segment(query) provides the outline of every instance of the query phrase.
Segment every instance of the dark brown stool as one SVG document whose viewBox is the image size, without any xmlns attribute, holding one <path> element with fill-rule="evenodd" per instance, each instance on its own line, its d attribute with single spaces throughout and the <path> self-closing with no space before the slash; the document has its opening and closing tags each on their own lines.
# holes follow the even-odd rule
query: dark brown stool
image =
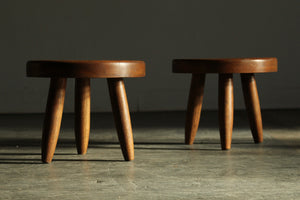
<svg viewBox="0 0 300 200">
<path fill-rule="evenodd" d="M 50 77 L 51 79 L 48 97 L 44 124 L 43 128 L 42 145 L 42 161 L 47 163 L 51 162 L 54 154 L 59 134 L 63 110 L 67 78 L 75 78 L 75 135 L 78 154 L 85 154 L 87 150 L 90 130 L 90 78 L 107 78 L 113 113 L 120 144 L 125 161 L 134 160 L 134 146 L 130 116 L 125 88 L 123 78 L 141 77 L 145 77 L 145 63 L 142 61 L 107 61 L 29 61 L 27 64 L 27 76 L 32 77 Z"/>
<path fill-rule="evenodd" d="M 277 72 L 277 58 L 236 58 L 232 59 L 177 59 L 173 60 L 173 73 L 192 73 L 192 77 L 186 116 L 185 133 L 185 144 L 193 144 L 195 138 L 199 123 L 202 105 L 205 77 L 206 73 L 219 73 L 219 95 L 218 99 L 219 103 L 219 127 L 221 142 L 221 146 L 223 150 L 230 149 L 231 147 L 233 121 L 234 101 L 233 92 L 233 73 L 240 73 L 245 103 L 249 119 L 253 138 L 255 143 L 259 143 L 263 141 L 263 131 L 260 106 L 254 73 Z"/>
</svg>

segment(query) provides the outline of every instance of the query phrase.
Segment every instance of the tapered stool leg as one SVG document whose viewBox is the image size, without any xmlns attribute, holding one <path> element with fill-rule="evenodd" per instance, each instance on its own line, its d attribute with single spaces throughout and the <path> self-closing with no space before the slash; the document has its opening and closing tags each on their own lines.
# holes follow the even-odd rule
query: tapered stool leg
<svg viewBox="0 0 300 200">
<path fill-rule="evenodd" d="M 255 143 L 259 143 L 263 141 L 263 130 L 261 112 L 258 93 L 254 74 L 241 74 L 241 79 L 244 97 L 245 104 L 248 114 L 248 118 L 249 118 L 252 135 Z"/>
<path fill-rule="evenodd" d="M 124 83 L 122 78 L 109 78 L 107 79 L 108 83 L 110 96 L 114 118 L 122 151 L 125 161 L 129 161 L 134 159 L 134 147 L 132 131 L 131 122 L 125 87 Z"/>
<path fill-rule="evenodd" d="M 87 150 L 88 146 L 90 130 L 90 79 L 88 78 L 76 78 L 75 87 L 75 134 L 77 150 L 78 154 L 85 154 Z"/>
<path fill-rule="evenodd" d="M 66 78 L 51 78 L 46 109 L 45 118 L 43 127 L 42 146 L 42 161 L 46 163 L 50 163 L 52 160 L 55 150 L 57 143 L 58 137 L 60 130 L 61 122 L 63 111 L 64 102 L 66 85 Z"/>
<path fill-rule="evenodd" d="M 232 133 L 233 126 L 234 106 L 233 85 L 233 78 L 232 74 L 219 74 L 219 95 L 218 99 L 219 103 L 219 127 L 221 142 L 221 146 L 223 150 L 226 150 L 231 148 Z"/>
<path fill-rule="evenodd" d="M 205 81 L 205 74 L 192 74 L 192 77 L 190 89 L 186 115 L 185 132 L 185 143 L 188 144 L 193 144 L 198 128 L 199 123 L 200 119 L 202 106 L 204 89 Z"/>
</svg>

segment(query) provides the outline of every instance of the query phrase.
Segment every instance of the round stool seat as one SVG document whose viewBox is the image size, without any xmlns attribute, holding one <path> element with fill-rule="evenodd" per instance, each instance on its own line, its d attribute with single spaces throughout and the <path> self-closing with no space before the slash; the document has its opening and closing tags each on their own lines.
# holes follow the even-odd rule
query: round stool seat
<svg viewBox="0 0 300 200">
<path fill-rule="evenodd" d="M 141 61 L 127 61 L 123 60 L 113 61 L 109 60 L 79 61 L 73 61 L 65 60 L 67 61 L 60 60 L 62 61 L 27 61 L 27 76 L 32 77 L 64 77 L 87 78 L 107 78 L 130 77 L 145 77 L 145 62 Z"/>
<path fill-rule="evenodd" d="M 277 58 L 226 58 L 224 59 L 177 59 L 173 60 L 173 72 L 176 73 L 256 73 L 277 72 Z"/>
</svg>

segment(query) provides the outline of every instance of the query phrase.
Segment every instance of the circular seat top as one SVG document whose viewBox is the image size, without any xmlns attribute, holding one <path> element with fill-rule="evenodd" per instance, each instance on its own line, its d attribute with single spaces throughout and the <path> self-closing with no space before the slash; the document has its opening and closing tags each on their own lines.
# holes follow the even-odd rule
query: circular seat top
<svg viewBox="0 0 300 200">
<path fill-rule="evenodd" d="M 177 59 L 173 60 L 173 72 L 176 73 L 256 73 L 277 72 L 277 58 L 225 58 L 223 59 Z"/>
<path fill-rule="evenodd" d="M 145 61 L 138 61 L 116 60 L 99 60 L 87 61 L 65 60 L 52 60 L 37 60 L 35 61 L 27 61 L 27 76 L 32 77 L 63 77 L 86 78 L 110 78 L 133 77 L 145 77 Z"/>
</svg>

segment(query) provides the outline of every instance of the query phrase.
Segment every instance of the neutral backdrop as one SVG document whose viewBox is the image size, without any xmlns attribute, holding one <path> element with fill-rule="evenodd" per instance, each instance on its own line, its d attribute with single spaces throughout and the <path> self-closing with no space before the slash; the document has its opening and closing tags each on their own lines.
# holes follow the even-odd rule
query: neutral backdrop
<svg viewBox="0 0 300 200">
<path fill-rule="evenodd" d="M 1 30 L 0 35 L 1 44 L 0 91 L 0 113 L 37 113 L 44 112 L 47 96 L 49 80 L 41 78 L 27 78 L 25 72 L 26 61 L 34 59 L 94 60 L 105 59 L 125 59 L 144 60 L 146 64 L 147 74 L 145 78 L 126 79 L 125 82 L 131 111 L 185 110 L 186 106 L 191 75 L 173 74 L 171 68 L 172 59 L 177 58 L 257 57 L 277 57 L 279 61 L 279 73 L 261 74 L 256 75 L 261 104 L 263 109 L 284 108 L 300 108 L 300 68 L 299 64 L 300 42 L 300 0 L 294 0 L 233 0 L 193 0 L 126 0 L 110 1 L 72 0 L 54 0 L 50 1 L 32 0 L 10 0 L 1 2 L 0 13 Z M 92 112 L 111 111 L 106 80 L 102 79 L 92 79 Z M 203 109 L 217 109 L 217 75 L 207 75 Z M 74 80 L 69 79 L 67 89 L 65 112 L 73 112 L 74 86 Z M 239 77 L 235 74 L 235 108 L 239 109 L 244 107 Z"/>
</svg>

